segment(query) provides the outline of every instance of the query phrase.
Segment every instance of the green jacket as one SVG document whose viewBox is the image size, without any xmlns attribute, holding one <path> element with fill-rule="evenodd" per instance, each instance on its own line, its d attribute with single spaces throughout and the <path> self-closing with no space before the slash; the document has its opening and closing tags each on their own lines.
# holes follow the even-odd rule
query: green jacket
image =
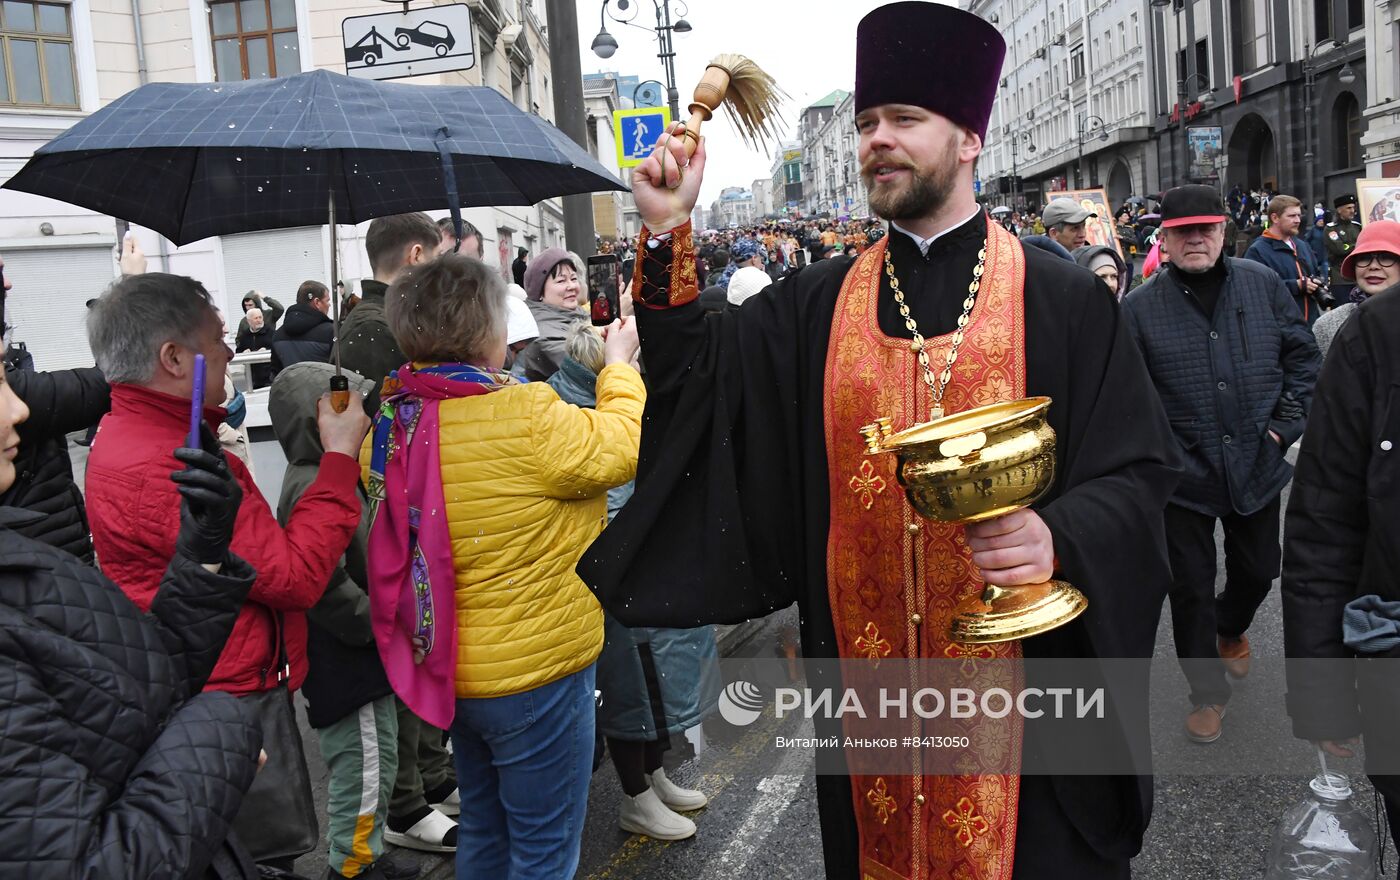
<svg viewBox="0 0 1400 880">
<path fill-rule="evenodd" d="M 1341 267 L 1344 260 L 1354 248 L 1362 226 L 1356 221 L 1342 221 L 1338 220 L 1327 224 L 1323 236 L 1330 266 L 1330 283 L 1334 285 L 1353 284 L 1341 276 Z"/>
<path fill-rule="evenodd" d="M 367 407 L 371 413 L 378 408 L 379 391 L 385 378 L 408 361 L 389 329 L 385 311 L 385 294 L 388 286 L 375 280 L 363 280 L 362 285 L 362 299 L 349 314 L 343 317 L 337 339 L 342 367 L 358 374 L 371 382 L 374 389 L 367 399 Z"/>
</svg>

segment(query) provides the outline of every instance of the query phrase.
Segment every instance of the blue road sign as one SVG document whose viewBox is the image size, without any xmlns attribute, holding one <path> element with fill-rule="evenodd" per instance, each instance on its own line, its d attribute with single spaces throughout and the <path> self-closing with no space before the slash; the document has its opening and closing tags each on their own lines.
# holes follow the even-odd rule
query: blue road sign
<svg viewBox="0 0 1400 880">
<path fill-rule="evenodd" d="M 669 107 L 645 107 L 615 111 L 613 121 L 619 168 L 635 167 L 648 157 L 663 135 L 670 122 Z"/>
</svg>

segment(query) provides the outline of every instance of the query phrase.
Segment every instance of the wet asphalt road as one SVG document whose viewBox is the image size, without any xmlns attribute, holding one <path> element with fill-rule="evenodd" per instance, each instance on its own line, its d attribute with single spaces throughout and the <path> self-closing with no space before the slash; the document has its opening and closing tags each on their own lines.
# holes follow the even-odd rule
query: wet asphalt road
<svg viewBox="0 0 1400 880">
<path fill-rule="evenodd" d="M 1175 663 L 1169 612 L 1165 607 L 1157 638 L 1152 713 L 1154 764 L 1168 773 L 1157 777 L 1154 816 L 1141 855 L 1132 862 L 1136 880 L 1255 880 L 1262 879 L 1273 833 L 1279 818 L 1304 796 L 1313 753 L 1309 745 L 1292 738 L 1281 709 L 1283 685 L 1280 665 L 1268 658 L 1282 658 L 1282 618 L 1277 582 L 1249 631 L 1256 662 L 1251 676 L 1236 684 L 1221 740 L 1208 746 L 1190 743 L 1181 732 L 1188 706 L 1184 683 Z M 706 750 L 670 774 L 711 794 L 712 804 L 695 816 L 700 831 L 694 840 L 664 844 L 628 835 L 615 827 L 621 790 L 606 763 L 594 778 L 578 880 L 671 880 L 675 878 L 800 878 L 806 880 L 824 877 L 813 778 L 784 775 L 795 767 L 776 767 L 772 740 L 775 735 L 801 735 L 797 719 L 788 719 L 780 729 L 766 717 L 731 740 L 711 739 Z M 773 656 L 780 622 L 796 622 L 795 610 L 775 616 L 732 648 L 741 656 Z M 1356 788 L 1355 800 L 1367 815 L 1373 815 L 1372 793 L 1357 761 L 1332 760 L 1331 767 L 1347 772 Z M 1397 860 L 1393 844 L 1387 847 L 1386 876 L 1395 877 Z M 1265 771 L 1241 775 L 1234 768 L 1245 765 Z M 721 723 L 710 725 L 734 737 L 734 727 Z M 1223 579 L 1223 548 L 1218 550 L 1219 584 Z"/>
</svg>

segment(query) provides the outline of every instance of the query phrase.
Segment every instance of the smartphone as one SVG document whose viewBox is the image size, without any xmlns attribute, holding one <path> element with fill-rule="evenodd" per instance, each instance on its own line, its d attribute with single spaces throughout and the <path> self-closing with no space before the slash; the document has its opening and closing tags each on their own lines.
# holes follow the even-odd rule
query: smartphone
<svg viewBox="0 0 1400 880">
<path fill-rule="evenodd" d="M 621 317 L 619 291 L 621 264 L 618 254 L 596 254 L 587 258 L 588 287 L 593 297 L 590 303 L 591 323 L 595 326 L 608 326 Z"/>
</svg>

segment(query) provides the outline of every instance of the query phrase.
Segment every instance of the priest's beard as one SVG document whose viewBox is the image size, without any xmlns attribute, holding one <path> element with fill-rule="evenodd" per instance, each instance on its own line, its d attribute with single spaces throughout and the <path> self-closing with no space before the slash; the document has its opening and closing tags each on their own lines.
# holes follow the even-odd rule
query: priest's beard
<svg viewBox="0 0 1400 880">
<path fill-rule="evenodd" d="M 912 221 L 935 214 L 943 208 L 955 188 L 958 169 L 957 152 L 957 138 L 950 138 L 941 159 L 930 167 L 920 167 L 910 162 L 897 163 L 911 172 L 907 181 L 882 184 L 876 182 L 873 167 L 878 164 L 896 164 L 887 159 L 873 155 L 862 168 L 861 176 L 868 193 L 869 206 L 878 217 L 895 222 Z"/>
</svg>

